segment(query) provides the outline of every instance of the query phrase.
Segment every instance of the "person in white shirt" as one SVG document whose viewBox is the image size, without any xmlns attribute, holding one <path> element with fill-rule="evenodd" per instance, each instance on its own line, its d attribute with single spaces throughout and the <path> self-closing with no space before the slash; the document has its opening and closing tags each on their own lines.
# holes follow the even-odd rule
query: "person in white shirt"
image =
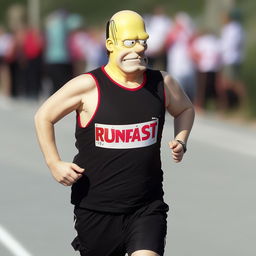
<svg viewBox="0 0 256 256">
<path fill-rule="evenodd" d="M 193 42 L 193 56 L 196 63 L 198 76 L 198 85 L 195 103 L 197 110 L 201 111 L 205 108 L 207 103 L 209 99 L 213 99 L 216 107 L 218 104 L 218 98 L 216 86 L 219 72 L 221 68 L 221 60 L 220 41 L 216 35 L 207 30 L 203 30 L 195 39 Z"/>
<path fill-rule="evenodd" d="M 166 41 L 167 63 L 167 71 L 177 80 L 184 91 L 193 103 L 194 102 L 196 93 L 196 73 L 195 64 L 192 58 L 191 51 L 191 43 L 194 36 L 195 29 L 192 20 L 188 14 L 183 12 L 180 12 L 175 15 L 173 27 L 169 31 Z"/>
<path fill-rule="evenodd" d="M 244 52 L 245 34 L 244 30 L 240 21 L 240 15 L 237 9 L 235 9 L 224 15 L 224 22 L 223 26 L 221 30 L 221 45 L 222 61 L 223 65 L 221 83 L 219 83 L 219 91 L 221 95 L 222 101 L 222 107 L 226 108 L 233 104 L 230 100 L 230 95 L 233 95 L 233 97 L 237 98 L 238 104 L 243 104 L 246 94 L 245 88 L 242 82 L 240 77 L 241 73 L 241 66 L 243 62 L 244 58 Z"/>
<path fill-rule="evenodd" d="M 150 36 L 147 44 L 148 44 L 147 52 L 148 62 L 149 66 L 153 68 L 161 69 L 161 68 L 165 70 L 166 68 L 166 58 L 164 48 L 164 46 L 166 38 L 166 31 L 170 31 L 169 30 L 172 25 L 172 21 L 171 18 L 166 15 L 165 10 L 162 6 L 157 6 L 154 10 L 152 15 L 147 15 L 149 16 L 145 17 L 146 28 Z"/>
</svg>

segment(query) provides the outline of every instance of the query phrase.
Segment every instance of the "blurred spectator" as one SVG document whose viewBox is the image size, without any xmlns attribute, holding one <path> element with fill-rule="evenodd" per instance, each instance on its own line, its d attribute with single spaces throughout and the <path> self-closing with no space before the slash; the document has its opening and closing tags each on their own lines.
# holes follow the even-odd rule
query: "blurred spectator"
<svg viewBox="0 0 256 256">
<path fill-rule="evenodd" d="M 26 30 L 26 32 L 24 40 L 24 51 L 26 59 L 26 68 L 27 74 L 25 90 L 26 96 L 28 98 L 34 99 L 38 99 L 41 88 L 42 74 L 42 64 L 43 42 L 43 38 L 40 31 L 37 29 L 31 27 Z"/>
<path fill-rule="evenodd" d="M 26 94 L 27 76 L 27 60 L 25 54 L 24 48 L 26 35 L 26 26 L 24 23 L 21 27 L 21 25 L 16 28 L 12 31 L 13 37 L 13 44 L 11 56 L 10 60 L 11 74 L 12 80 L 11 78 L 12 83 L 11 90 L 12 88 L 12 93 L 11 93 L 13 97 L 19 97 L 23 96 L 23 98 Z"/>
<path fill-rule="evenodd" d="M 86 62 L 86 58 L 84 52 L 84 45 L 86 45 L 88 38 L 88 34 L 86 31 L 83 18 L 80 15 L 76 14 L 71 14 L 68 20 L 69 22 L 70 31 L 68 39 L 68 44 L 72 63 L 74 76 L 76 76 L 85 72 Z"/>
<path fill-rule="evenodd" d="M 166 70 L 166 53 L 164 49 L 164 44 L 166 39 L 166 35 L 168 31 L 169 31 L 172 24 L 171 19 L 166 15 L 164 7 L 160 6 L 156 6 L 154 10 L 152 15 L 148 15 L 145 17 L 146 29 L 149 35 L 148 44 L 147 42 L 148 46 L 146 53 L 148 57 L 148 62 L 150 67 L 159 69 Z"/>
<path fill-rule="evenodd" d="M 38 99 L 39 94 L 41 86 L 41 58 L 43 50 L 43 40 L 40 31 L 27 25 L 27 15 L 24 6 L 18 5 L 12 5 L 8 11 L 8 19 L 7 21 L 10 29 L 13 35 L 13 40 L 11 52 L 9 58 L 11 69 L 11 84 L 12 82 L 11 91 L 11 95 L 15 97 L 23 97 L 33 99 Z"/>
<path fill-rule="evenodd" d="M 24 5 L 17 3 L 15 4 L 11 4 L 7 10 L 6 12 L 7 14 L 7 20 L 8 28 L 9 28 L 11 32 L 13 32 L 20 29 L 24 27 L 24 23 L 25 25 L 27 22 L 27 15 L 26 8 Z"/>
<path fill-rule="evenodd" d="M 174 24 L 169 31 L 167 35 L 166 41 L 167 61 L 167 71 L 179 82 L 181 86 L 192 102 L 194 102 L 196 91 L 196 75 L 194 63 L 192 58 L 191 49 L 191 44 L 194 34 L 194 26 L 191 18 L 187 13 L 181 12 L 176 15 L 174 19 Z"/>
<path fill-rule="evenodd" d="M 24 45 L 27 26 L 27 19 L 26 10 L 24 6 L 19 4 L 14 4 L 9 7 L 7 11 L 7 23 L 13 38 L 13 42 L 11 46 L 11 53 L 9 57 L 10 64 L 11 78 L 11 96 L 16 97 L 25 96 L 26 80 L 27 71 L 26 68 L 27 64 L 24 49 Z"/>
<path fill-rule="evenodd" d="M 97 36 L 100 47 L 98 48 L 100 48 L 98 60 L 98 66 L 106 65 L 108 61 L 108 55 L 107 53 L 105 44 L 106 40 L 106 26 L 105 24 L 100 26 L 99 27 L 97 31 Z"/>
<path fill-rule="evenodd" d="M 218 102 L 218 97 L 216 87 L 218 75 L 221 67 L 221 62 L 220 41 L 215 34 L 209 31 L 205 30 L 200 32 L 193 42 L 193 57 L 197 65 L 198 75 L 198 85 L 195 103 L 197 110 L 202 111 L 206 106 L 206 104 L 209 99 L 213 99 L 215 104 L 219 103 Z"/>
<path fill-rule="evenodd" d="M 88 32 L 89 37 L 87 42 L 84 47 L 85 54 L 86 58 L 86 71 L 88 71 L 94 69 L 99 66 L 107 64 L 107 57 L 106 53 L 105 40 L 104 36 L 105 36 L 104 32 L 99 28 L 91 27 Z"/>
<path fill-rule="evenodd" d="M 95 27 L 85 28 L 82 24 L 82 20 L 78 21 L 78 15 L 72 15 L 73 23 L 72 30 L 69 36 L 69 48 L 73 65 L 74 75 L 78 75 L 87 71 L 92 70 L 99 66 L 103 65 L 107 63 L 107 57 L 105 45 L 105 31 L 101 30 L 101 28 Z M 75 27 L 75 16 L 77 20 Z"/>
<path fill-rule="evenodd" d="M 238 103 L 239 104 L 243 104 L 245 99 L 246 91 L 244 85 L 241 81 L 240 77 L 241 73 L 241 65 L 244 59 L 244 47 L 245 35 L 244 30 L 240 21 L 241 19 L 241 12 L 237 9 L 233 9 L 229 12 L 224 14 L 223 21 L 223 26 L 221 32 L 221 44 L 223 67 L 221 81 L 219 84 L 218 88 L 221 99 L 222 107 L 226 108 Z"/>
<path fill-rule="evenodd" d="M 70 55 L 68 47 L 68 38 L 70 30 L 68 20 L 68 13 L 63 10 L 57 10 L 48 16 L 46 20 L 45 27 L 45 39 L 46 43 L 45 48 L 45 53 L 46 75 L 50 80 L 52 84 L 52 89 L 51 93 L 53 93 L 59 89 L 63 85 L 72 78 L 73 74 L 72 71 L 72 67 Z"/>
<path fill-rule="evenodd" d="M 0 83 L 1 95 L 6 98 L 10 97 L 11 95 L 11 79 L 9 62 L 11 55 L 11 50 L 13 42 L 13 38 L 12 38 L 11 34 L 7 33 L 2 25 L 0 25 Z"/>
</svg>

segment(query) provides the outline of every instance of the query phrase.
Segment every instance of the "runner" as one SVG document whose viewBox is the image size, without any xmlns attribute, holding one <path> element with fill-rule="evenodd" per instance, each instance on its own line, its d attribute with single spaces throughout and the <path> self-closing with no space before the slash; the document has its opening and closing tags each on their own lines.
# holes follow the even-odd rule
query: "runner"
<svg viewBox="0 0 256 256">
<path fill-rule="evenodd" d="M 109 56 L 109 60 L 107 65 L 75 78 L 68 82 L 45 102 L 36 113 L 35 122 L 39 142 L 47 164 L 56 180 L 66 186 L 72 186 L 71 202 L 75 205 L 75 227 L 78 234 L 72 244 L 75 250 L 79 250 L 82 256 L 123 256 L 127 253 L 132 256 L 152 256 L 163 255 L 165 242 L 168 205 L 164 202 L 162 185 L 163 173 L 161 169 L 160 150 L 162 133 L 166 109 L 174 117 L 175 137 L 170 143 L 173 160 L 180 163 L 186 150 L 186 143 L 194 120 L 194 108 L 179 86 L 167 73 L 147 68 L 145 53 L 148 37 L 142 17 L 135 12 L 126 10 L 116 13 L 107 24 L 106 35 L 106 46 Z M 72 111 L 77 112 L 76 143 L 79 152 L 75 157 L 73 163 L 64 162 L 61 158 L 56 147 L 54 132 L 54 124 Z"/>
</svg>

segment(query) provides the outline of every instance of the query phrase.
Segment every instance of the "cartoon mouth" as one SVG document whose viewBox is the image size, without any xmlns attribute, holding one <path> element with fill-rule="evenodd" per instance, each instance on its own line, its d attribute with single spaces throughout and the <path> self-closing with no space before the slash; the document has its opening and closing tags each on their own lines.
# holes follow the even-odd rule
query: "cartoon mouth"
<svg viewBox="0 0 256 256">
<path fill-rule="evenodd" d="M 122 61 L 143 61 L 144 59 L 140 57 L 135 57 L 137 58 L 127 58 Z"/>
</svg>

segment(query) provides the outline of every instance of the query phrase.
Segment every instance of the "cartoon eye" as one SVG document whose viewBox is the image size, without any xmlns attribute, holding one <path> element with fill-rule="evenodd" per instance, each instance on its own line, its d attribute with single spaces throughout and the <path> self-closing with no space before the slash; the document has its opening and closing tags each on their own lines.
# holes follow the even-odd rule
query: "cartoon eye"
<svg viewBox="0 0 256 256">
<path fill-rule="evenodd" d="M 124 40 L 123 42 L 124 46 L 129 47 L 131 47 L 135 45 L 136 41 L 137 40 Z"/>
<path fill-rule="evenodd" d="M 138 40 L 139 42 L 142 46 L 146 46 L 147 44 L 147 40 Z"/>
</svg>

